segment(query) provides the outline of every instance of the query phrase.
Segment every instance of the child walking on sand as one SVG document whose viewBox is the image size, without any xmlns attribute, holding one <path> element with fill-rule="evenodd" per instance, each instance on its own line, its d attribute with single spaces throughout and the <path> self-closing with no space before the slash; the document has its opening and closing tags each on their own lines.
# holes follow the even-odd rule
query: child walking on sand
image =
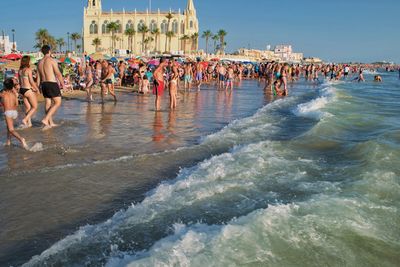
<svg viewBox="0 0 400 267">
<path fill-rule="evenodd" d="M 18 90 L 19 85 L 15 80 L 11 79 L 6 79 L 4 82 L 4 89 L 1 94 L 3 107 L 4 107 L 4 112 L 5 120 L 7 128 L 7 140 L 6 145 L 9 146 L 11 145 L 11 136 L 13 136 L 21 142 L 23 148 L 27 149 L 27 145 L 25 139 L 16 132 L 14 128 L 14 120 L 16 120 L 18 116 L 17 108 L 18 106 Z"/>
</svg>

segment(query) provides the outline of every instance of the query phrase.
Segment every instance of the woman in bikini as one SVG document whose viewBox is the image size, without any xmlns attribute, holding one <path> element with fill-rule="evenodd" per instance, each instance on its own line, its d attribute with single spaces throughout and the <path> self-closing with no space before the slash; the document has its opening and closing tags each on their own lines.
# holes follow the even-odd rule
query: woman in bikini
<svg viewBox="0 0 400 267">
<path fill-rule="evenodd" d="M 31 120 L 33 116 L 37 110 L 37 98 L 36 94 L 39 90 L 37 85 L 32 76 L 32 70 L 30 67 L 30 56 L 25 56 L 21 59 L 21 63 L 19 73 L 20 87 L 19 92 L 23 98 L 25 108 L 25 112 L 26 116 L 22 121 L 24 127 L 28 128 L 33 126 Z"/>
<path fill-rule="evenodd" d="M 86 70 L 85 74 L 86 80 L 86 89 L 85 87 L 87 94 L 87 100 L 88 102 L 93 101 L 92 91 L 92 87 L 94 83 L 93 72 L 94 72 L 93 67 L 91 63 L 87 62 L 86 65 Z"/>
<path fill-rule="evenodd" d="M 179 74 L 177 66 L 176 66 L 174 61 L 172 61 L 172 70 L 170 78 L 169 86 L 170 100 L 170 109 L 172 110 L 176 108 L 177 106 L 177 94 L 179 78 Z"/>
</svg>

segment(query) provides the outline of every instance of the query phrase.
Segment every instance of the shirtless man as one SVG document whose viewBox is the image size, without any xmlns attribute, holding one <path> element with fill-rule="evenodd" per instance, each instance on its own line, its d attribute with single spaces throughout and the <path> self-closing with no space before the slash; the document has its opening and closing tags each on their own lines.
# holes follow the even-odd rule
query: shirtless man
<svg viewBox="0 0 400 267">
<path fill-rule="evenodd" d="M 101 96 L 102 100 L 101 103 L 104 103 L 104 96 L 108 91 L 114 98 L 115 103 L 117 100 L 114 90 L 113 85 L 114 68 L 107 61 L 103 61 L 102 63 L 101 84 Z"/>
<path fill-rule="evenodd" d="M 160 62 L 160 64 L 155 71 L 153 75 L 154 81 L 153 93 L 156 97 L 155 102 L 155 111 L 159 111 L 161 107 L 161 98 L 163 94 L 165 87 L 164 77 L 165 67 L 167 66 L 167 62 L 163 58 Z"/>
<path fill-rule="evenodd" d="M 126 65 L 125 64 L 123 61 L 120 61 L 118 68 L 119 72 L 119 76 L 120 82 L 119 80 L 119 85 L 122 86 L 122 83 L 125 76 Z"/>
<path fill-rule="evenodd" d="M 202 85 L 203 75 L 204 68 L 202 64 L 199 61 L 196 66 L 196 78 L 198 89 L 199 91 L 201 86 Z"/>
<path fill-rule="evenodd" d="M 192 78 L 193 72 L 192 73 L 192 68 L 190 64 L 191 63 L 187 64 L 186 64 L 184 68 L 184 87 L 185 91 L 190 89 L 190 86 Z"/>
<path fill-rule="evenodd" d="M 218 87 L 220 88 L 224 88 L 225 81 L 226 69 L 221 63 L 218 69 L 219 85 Z"/>
<path fill-rule="evenodd" d="M 45 57 L 39 62 L 38 66 L 38 70 L 39 74 L 37 83 L 41 85 L 42 92 L 45 99 L 45 111 L 46 115 L 42 121 L 44 126 L 43 131 L 51 128 L 57 126 L 53 121 L 53 117 L 61 105 L 61 93 L 60 89 L 63 89 L 63 78 L 61 73 L 55 60 L 51 58 L 51 51 L 50 46 L 44 45 L 41 50 Z"/>
</svg>

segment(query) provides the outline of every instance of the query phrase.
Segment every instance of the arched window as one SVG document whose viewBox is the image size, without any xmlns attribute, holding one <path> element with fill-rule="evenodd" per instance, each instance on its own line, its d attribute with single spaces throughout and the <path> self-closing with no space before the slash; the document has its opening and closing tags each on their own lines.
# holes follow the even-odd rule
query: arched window
<svg viewBox="0 0 400 267">
<path fill-rule="evenodd" d="M 126 25 L 126 29 L 133 29 L 134 27 L 132 21 L 133 20 L 129 20 L 127 24 Z"/>
<path fill-rule="evenodd" d="M 104 23 L 102 25 L 102 34 L 104 34 L 109 33 L 109 29 L 107 27 L 108 23 L 109 25 L 108 21 L 104 21 Z"/>
<path fill-rule="evenodd" d="M 172 31 L 176 34 L 178 34 L 179 25 L 177 20 L 174 20 L 172 24 Z"/>
<path fill-rule="evenodd" d="M 150 31 L 155 31 L 153 30 L 157 29 L 157 24 L 155 20 L 152 20 L 150 24 Z"/>
<path fill-rule="evenodd" d="M 185 25 L 183 21 L 181 23 L 181 34 L 185 34 Z"/>
<path fill-rule="evenodd" d="M 167 32 L 167 21 L 165 20 L 164 19 L 161 25 L 161 33 L 164 34 Z"/>
<path fill-rule="evenodd" d="M 92 21 L 91 25 L 90 26 L 90 34 L 97 34 L 98 32 L 98 27 L 95 21 Z"/>
<path fill-rule="evenodd" d="M 119 25 L 118 30 L 116 30 L 116 33 L 121 33 L 122 31 L 122 25 L 118 19 L 115 23 Z"/>
<path fill-rule="evenodd" d="M 193 29 L 194 25 L 193 21 L 190 21 L 190 28 Z"/>
<path fill-rule="evenodd" d="M 140 21 L 137 27 L 137 31 L 141 31 L 139 30 L 145 25 L 143 20 L 140 20 Z"/>
<path fill-rule="evenodd" d="M 93 0 L 93 4 L 92 4 L 95 8 L 96 4 L 96 0 Z"/>
</svg>

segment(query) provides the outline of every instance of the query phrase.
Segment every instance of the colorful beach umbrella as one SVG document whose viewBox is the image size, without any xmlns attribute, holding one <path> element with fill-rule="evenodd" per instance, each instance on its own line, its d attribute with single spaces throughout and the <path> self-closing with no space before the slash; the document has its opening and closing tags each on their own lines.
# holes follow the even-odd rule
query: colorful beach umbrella
<svg viewBox="0 0 400 267">
<path fill-rule="evenodd" d="M 156 59 L 152 59 L 154 60 L 150 60 L 148 63 L 147 61 L 148 65 L 152 65 L 157 66 L 160 64 L 160 61 Z"/>
<path fill-rule="evenodd" d="M 109 60 L 113 62 L 118 62 L 119 60 L 115 57 L 113 57 Z"/>
<path fill-rule="evenodd" d="M 59 61 L 59 62 L 67 64 L 75 64 L 76 62 L 77 61 L 69 57 L 62 57 L 64 58 L 60 58 Z"/>
</svg>

